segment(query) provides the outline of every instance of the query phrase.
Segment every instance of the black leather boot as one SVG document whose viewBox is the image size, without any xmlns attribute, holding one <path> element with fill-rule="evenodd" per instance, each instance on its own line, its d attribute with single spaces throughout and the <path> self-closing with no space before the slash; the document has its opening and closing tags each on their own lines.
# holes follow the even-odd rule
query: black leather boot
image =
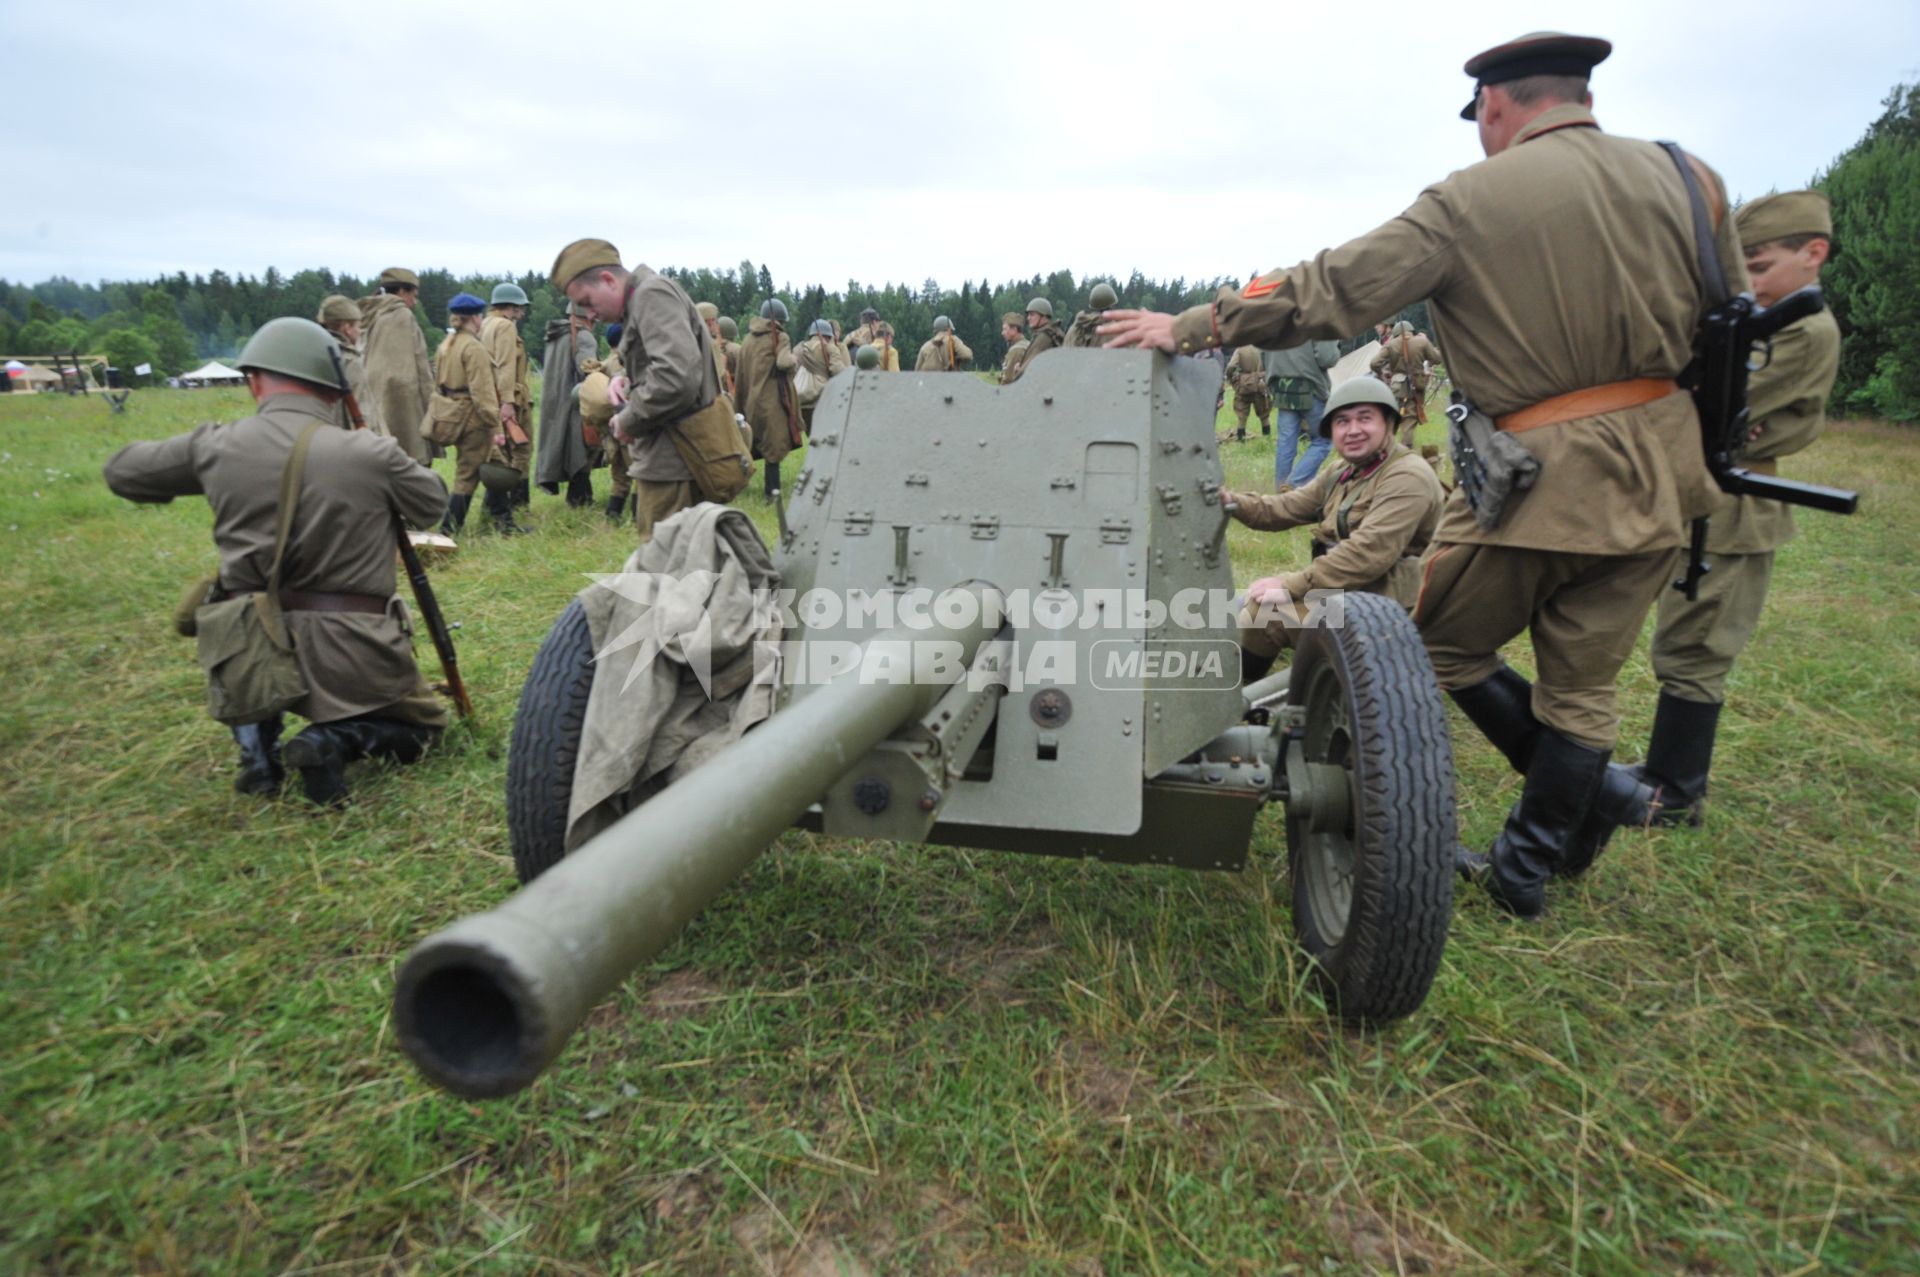
<svg viewBox="0 0 1920 1277">
<path fill-rule="evenodd" d="M 1450 691 L 1449 695 L 1469 719 L 1503 754 L 1516 772 L 1526 775 L 1540 727 L 1531 710 L 1531 684 L 1509 666 L 1502 665 L 1496 674 L 1479 684 Z"/>
<path fill-rule="evenodd" d="M 437 730 L 388 719 L 364 717 L 310 725 L 286 744 L 285 763 L 299 769 L 307 798 L 318 806 L 343 807 L 350 799 L 344 771 L 348 763 L 369 756 L 386 758 L 406 765 L 417 761 L 437 735 Z"/>
<path fill-rule="evenodd" d="M 1656 789 L 1657 798 L 1647 823 L 1657 827 L 1697 826 L 1702 822 L 1706 790 L 1721 709 L 1720 703 L 1691 701 L 1661 692 L 1644 763 L 1624 770 Z"/>
<path fill-rule="evenodd" d="M 565 498 L 568 508 L 587 508 L 594 504 L 590 471 L 584 470 L 576 473 L 569 478 Z"/>
<path fill-rule="evenodd" d="M 779 496 L 781 485 L 781 468 L 779 464 L 769 460 L 763 460 L 763 492 L 770 502 Z"/>
<path fill-rule="evenodd" d="M 627 500 L 626 494 L 613 493 L 609 495 L 605 511 L 605 516 L 609 521 L 617 524 L 621 521 Z"/>
<path fill-rule="evenodd" d="M 443 535 L 454 536 L 462 530 L 472 499 L 471 494 L 454 494 L 449 496 L 447 509 L 439 530 Z"/>
<path fill-rule="evenodd" d="M 530 480 L 522 479 L 511 494 L 511 505 L 520 508 L 530 508 Z"/>
<path fill-rule="evenodd" d="M 1497 905 L 1520 917 L 1535 917 L 1545 910 L 1545 883 L 1561 870 L 1569 846 L 1589 817 L 1610 753 L 1583 746 L 1546 728 L 1540 729 L 1522 797 L 1509 813 L 1505 826 L 1484 859 L 1462 856 L 1460 868 L 1481 883 Z"/>
<path fill-rule="evenodd" d="M 504 536 L 521 535 L 531 530 L 515 521 L 513 510 L 513 492 L 506 490 L 488 490 L 484 505 L 492 519 L 495 531 Z"/>
<path fill-rule="evenodd" d="M 234 727 L 230 730 L 240 750 L 240 768 L 233 785 L 237 793 L 262 797 L 275 797 L 280 792 L 285 776 L 279 741 L 283 726 L 282 716 L 277 715 L 259 723 Z"/>
</svg>

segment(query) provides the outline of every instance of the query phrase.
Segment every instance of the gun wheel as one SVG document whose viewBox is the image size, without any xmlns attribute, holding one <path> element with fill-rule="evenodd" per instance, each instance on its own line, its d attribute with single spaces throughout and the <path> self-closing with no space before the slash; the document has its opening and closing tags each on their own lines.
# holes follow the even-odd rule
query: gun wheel
<svg viewBox="0 0 1920 1277">
<path fill-rule="evenodd" d="M 523 688 L 511 735 L 506 786 L 508 824 L 516 873 L 524 885 L 555 864 L 565 855 L 565 837 L 574 772 L 593 675 L 593 654 L 590 630 L 584 608 L 574 599 L 561 614 L 540 647 Z"/>
<path fill-rule="evenodd" d="M 1289 703 L 1304 710 L 1304 729 L 1286 743 L 1288 791 L 1286 822 L 1295 933 L 1314 964 L 1316 979 L 1335 1011 L 1350 1022 L 1382 1022 L 1408 1015 L 1422 1004 L 1442 957 L 1450 921 L 1456 824 L 1452 761 L 1445 712 L 1432 670 L 1411 622 L 1398 604 L 1379 596 L 1350 593 L 1344 597 L 1344 625 L 1301 630 L 1290 677 Z"/>
</svg>

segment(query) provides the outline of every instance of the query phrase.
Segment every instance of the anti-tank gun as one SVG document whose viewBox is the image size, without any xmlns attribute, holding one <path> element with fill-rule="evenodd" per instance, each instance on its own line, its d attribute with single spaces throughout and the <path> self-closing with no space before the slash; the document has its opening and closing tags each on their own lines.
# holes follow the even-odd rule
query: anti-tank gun
<svg viewBox="0 0 1920 1277">
<path fill-rule="evenodd" d="M 594 1004 L 662 946 L 789 826 L 827 834 L 1220 870 L 1242 869 L 1263 804 L 1284 802 L 1296 932 L 1331 1006 L 1350 1021 L 1382 1022 L 1409 1014 L 1422 1003 L 1442 956 L 1450 914 L 1455 830 L 1453 768 L 1441 698 L 1413 627 L 1397 604 L 1368 594 L 1331 601 L 1321 624 L 1299 630 L 1290 667 L 1242 689 L 1214 426 L 1218 366 L 1131 351 L 1060 350 L 1005 389 L 962 374 L 840 373 L 820 398 L 805 467 L 793 485 L 775 558 L 782 586 L 798 596 L 881 597 L 899 605 L 878 629 L 870 607 L 795 613 L 778 710 L 716 756 L 569 852 L 563 817 L 594 655 L 577 601 L 547 637 L 522 698 L 509 771 L 509 817 L 523 890 L 494 911 L 462 920 L 416 947 L 398 978 L 395 1015 L 403 1046 L 435 1082 L 464 1095 L 493 1097 L 526 1087 L 555 1056 Z M 873 655 L 904 644 L 912 677 L 875 677 Z M 803 669 L 813 651 L 855 654 L 824 669 Z M 924 644 L 946 659 L 920 661 Z"/>
</svg>

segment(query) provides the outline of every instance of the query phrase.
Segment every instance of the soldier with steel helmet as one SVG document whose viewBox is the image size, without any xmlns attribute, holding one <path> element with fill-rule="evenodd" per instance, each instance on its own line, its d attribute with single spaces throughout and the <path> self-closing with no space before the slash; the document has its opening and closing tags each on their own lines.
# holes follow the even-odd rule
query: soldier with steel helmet
<svg viewBox="0 0 1920 1277">
<path fill-rule="evenodd" d="M 727 373 L 727 386 L 734 388 L 729 392 L 738 398 L 740 344 L 738 340 L 738 323 L 732 316 L 720 315 L 715 322 L 715 329 L 724 354 Z"/>
<path fill-rule="evenodd" d="M 973 352 L 954 332 L 951 317 L 940 315 L 933 320 L 933 335 L 920 349 L 916 358 L 915 371 L 958 371 L 968 369 L 973 361 Z"/>
<path fill-rule="evenodd" d="M 783 301 L 775 297 L 763 302 L 757 317 L 750 321 L 740 358 L 738 408 L 749 424 L 755 455 L 764 460 L 764 490 L 769 499 L 777 496 L 781 487 L 781 461 L 801 442 L 801 418 L 792 378 L 797 362 L 784 328 L 789 314 Z"/>
<path fill-rule="evenodd" d="M 1440 353 L 1424 333 L 1417 332 L 1409 321 L 1401 320 L 1394 325 L 1370 364 L 1372 374 L 1393 389 L 1399 401 L 1403 423 L 1402 442 L 1412 445 L 1415 427 L 1425 419 L 1425 402 L 1429 381 L 1429 369 L 1442 363 Z"/>
<path fill-rule="evenodd" d="M 341 428 L 337 343 L 318 324 L 284 317 L 261 326 L 237 360 L 258 407 L 256 414 L 232 424 L 212 423 L 169 439 L 129 444 L 105 463 L 104 477 L 114 493 L 136 502 L 165 503 L 179 496 L 204 495 L 211 507 L 220 571 L 209 601 L 264 591 L 271 580 L 280 536 L 282 479 L 296 476 L 295 499 L 280 558 L 279 603 L 306 691 L 290 708 L 310 723 L 280 750 L 281 716 L 231 729 L 241 752 L 237 791 L 266 798 L 278 794 L 288 766 L 300 772 L 308 798 L 328 806 L 346 801 L 345 764 L 368 754 L 414 762 L 447 723 L 447 714 L 414 665 L 407 613 L 396 597 L 395 515 L 417 529 L 432 526 L 446 506 L 446 487 L 434 471 L 416 464 L 391 437 Z M 290 465 L 301 439 L 307 441 L 296 469 Z"/>
<path fill-rule="evenodd" d="M 835 375 L 849 366 L 850 360 L 844 347 L 836 339 L 831 321 L 823 317 L 814 321 L 809 337 L 793 348 L 796 365 L 794 382 L 802 420 L 802 433 L 810 437 L 814 411 L 826 384 Z"/>
<path fill-rule="evenodd" d="M 521 473 L 511 493 L 512 505 L 524 507 L 529 504 L 533 457 L 532 420 L 529 359 L 518 325 L 531 307 L 526 292 L 514 283 L 504 282 L 494 286 L 480 333 L 481 344 L 493 362 L 497 398 L 501 404 L 502 461 Z"/>
<path fill-rule="evenodd" d="M 377 434 L 385 435 L 390 433 L 373 408 L 367 390 L 364 358 L 359 346 L 361 313 L 357 304 L 345 295 L 333 294 L 324 299 L 315 319 L 334 339 L 339 349 L 350 391 L 361 406 L 366 428 Z"/>
<path fill-rule="evenodd" d="M 1280 348 L 1310 337 L 1336 338 L 1425 298 L 1454 387 L 1485 416 L 1472 421 L 1505 471 L 1500 483 L 1462 481 L 1446 504 L 1413 613 L 1440 684 L 1525 778 L 1523 793 L 1486 858 L 1463 855 L 1461 864 L 1501 906 L 1526 917 L 1543 911 L 1548 879 L 1581 873 L 1604 846 L 1620 813 L 1644 802 L 1647 789 L 1609 761 L 1619 727 L 1616 680 L 1687 536 L 1687 522 L 1716 504 L 1694 403 L 1675 380 L 1689 362 L 1706 298 L 1689 187 L 1700 191 L 1713 251 L 1737 292 L 1747 279 L 1722 183 L 1706 165 L 1653 144 L 1602 133 L 1593 113 L 1588 74 L 1612 49 L 1603 39 L 1541 31 L 1486 51 L 1465 64 L 1476 90 L 1461 117 L 1476 122 L 1486 160 L 1443 177 L 1386 225 L 1296 266 L 1271 272 L 1179 316 L 1116 311 L 1103 330 L 1112 343 L 1184 352 L 1241 343 Z M 1525 632 L 1533 643 L 1538 673 L 1531 682 L 1503 662 L 1502 647 Z"/>
<path fill-rule="evenodd" d="M 1062 345 L 1068 347 L 1097 346 L 1101 344 L 1098 335 L 1098 329 L 1107 312 L 1118 304 L 1117 293 L 1111 284 L 1102 282 L 1093 286 L 1089 295 L 1089 309 L 1078 311 L 1067 329 Z"/>
<path fill-rule="evenodd" d="M 1243 674 L 1250 680 L 1263 675 L 1314 607 L 1313 592 L 1353 591 L 1384 594 L 1410 609 L 1417 595 L 1419 558 L 1428 548 L 1439 523 L 1445 495 L 1429 465 L 1393 437 L 1401 415 L 1395 396 L 1382 382 L 1370 376 L 1351 379 L 1333 390 L 1317 429 L 1330 439 L 1343 464 L 1327 465 L 1309 485 L 1282 494 L 1223 491 L 1235 520 L 1260 531 L 1279 531 L 1312 524 L 1312 558 L 1305 568 L 1253 582 L 1247 593 L 1248 610 L 1242 621 Z"/>
<path fill-rule="evenodd" d="M 860 324 L 847 335 L 845 343 L 850 352 L 856 352 L 860 347 L 877 344 L 881 317 L 876 308 L 869 306 L 862 309 L 860 316 Z"/>
<path fill-rule="evenodd" d="M 1065 334 L 1054 319 L 1050 299 L 1036 296 L 1028 303 L 1025 316 L 1028 330 L 1028 341 L 1019 361 L 1003 379 L 1003 384 L 1010 384 L 1018 380 L 1038 356 L 1064 344 Z"/>
</svg>

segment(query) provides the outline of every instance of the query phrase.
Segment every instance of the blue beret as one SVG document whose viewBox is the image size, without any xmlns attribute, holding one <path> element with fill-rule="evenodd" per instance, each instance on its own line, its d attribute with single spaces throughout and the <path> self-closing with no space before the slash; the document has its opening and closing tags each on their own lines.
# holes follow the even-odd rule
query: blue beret
<svg viewBox="0 0 1920 1277">
<path fill-rule="evenodd" d="M 487 308 L 487 303 L 475 295 L 463 291 L 456 294 L 448 304 L 449 313 L 470 314 L 482 312 Z"/>
</svg>

